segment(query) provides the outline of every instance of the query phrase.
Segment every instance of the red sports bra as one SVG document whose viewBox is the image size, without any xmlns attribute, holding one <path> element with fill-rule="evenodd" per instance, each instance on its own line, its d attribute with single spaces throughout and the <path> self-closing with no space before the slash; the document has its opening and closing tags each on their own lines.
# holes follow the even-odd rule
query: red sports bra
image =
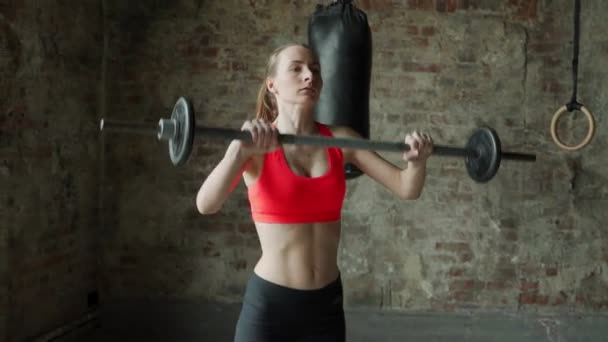
<svg viewBox="0 0 608 342">
<path fill-rule="evenodd" d="M 293 172 L 286 161 L 283 149 L 281 148 L 264 156 L 264 164 L 260 176 L 248 189 L 248 194 L 252 217 L 255 222 L 274 223 L 306 223 L 335 221 L 341 219 L 341 211 L 346 189 L 342 152 L 340 148 L 326 148 L 329 166 L 326 173 L 318 177 L 307 177 L 298 175 Z M 331 132 L 325 125 L 317 124 L 321 135 L 332 136 Z"/>
</svg>

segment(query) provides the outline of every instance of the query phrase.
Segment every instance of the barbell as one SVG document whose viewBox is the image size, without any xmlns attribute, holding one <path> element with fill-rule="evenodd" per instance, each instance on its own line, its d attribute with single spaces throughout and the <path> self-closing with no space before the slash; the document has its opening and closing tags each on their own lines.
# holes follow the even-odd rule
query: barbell
<svg viewBox="0 0 608 342">
<path fill-rule="evenodd" d="M 109 120 L 101 119 L 100 124 L 101 131 L 106 131 L 151 134 L 156 134 L 158 140 L 168 141 L 169 155 L 173 165 L 178 166 L 185 164 L 191 153 L 195 134 L 204 138 L 210 137 L 251 141 L 251 133 L 229 128 L 213 127 L 197 125 L 192 104 L 186 97 L 180 97 L 175 104 L 170 119 L 161 118 L 158 123 L 141 123 L 129 121 Z M 481 127 L 474 131 L 463 148 L 438 145 L 433 145 L 433 155 L 460 157 L 464 157 L 467 173 L 477 183 L 485 183 L 492 179 L 497 172 L 503 159 L 531 162 L 536 160 L 537 155 L 502 151 L 499 137 L 495 130 L 489 127 Z M 315 136 L 307 136 L 287 134 L 279 134 L 278 139 L 281 144 L 311 145 L 392 152 L 405 152 L 411 148 L 408 144 L 401 142 L 372 141 L 374 140 Z"/>
</svg>

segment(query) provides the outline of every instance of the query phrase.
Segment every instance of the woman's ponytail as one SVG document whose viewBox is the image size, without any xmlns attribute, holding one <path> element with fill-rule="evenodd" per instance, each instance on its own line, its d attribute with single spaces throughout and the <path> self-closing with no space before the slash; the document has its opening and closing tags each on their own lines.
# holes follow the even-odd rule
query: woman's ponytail
<svg viewBox="0 0 608 342">
<path fill-rule="evenodd" d="M 277 115 L 276 110 L 276 103 L 273 94 L 269 92 L 269 91 L 264 80 L 259 90 L 256 107 L 256 119 L 262 119 L 271 122 L 275 120 Z"/>
</svg>

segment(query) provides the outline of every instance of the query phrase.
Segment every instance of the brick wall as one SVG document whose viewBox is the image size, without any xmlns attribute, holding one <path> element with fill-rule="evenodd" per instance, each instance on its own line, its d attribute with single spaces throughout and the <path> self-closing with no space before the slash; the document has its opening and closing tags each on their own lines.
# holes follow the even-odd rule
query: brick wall
<svg viewBox="0 0 608 342">
<path fill-rule="evenodd" d="M 91 0 L 67 3 L 50 1 L 9 1 L 0 3 L 0 121 L 0 341 L 21 341 L 47 331 L 78 317 L 87 309 L 87 294 L 95 288 L 92 232 L 97 228 L 98 178 L 99 163 L 96 119 L 98 107 L 98 92 L 103 33 L 100 1 Z"/>
<path fill-rule="evenodd" d="M 572 1 L 358 1 L 368 14 L 374 38 L 370 133 L 374 139 L 395 140 L 414 128 L 429 130 L 437 143 L 462 145 L 475 126 L 489 125 L 498 130 L 505 150 L 531 151 L 539 155 L 536 164 L 504 162 L 496 179 L 485 185 L 474 184 L 467 176 L 461 159 L 431 158 L 425 194 L 416 202 L 400 202 L 365 176 L 349 182 L 340 259 L 348 306 L 405 310 L 439 310 L 478 309 L 566 311 L 575 309 L 585 312 L 604 309 L 608 304 L 606 235 L 601 224 L 606 221 L 606 156 L 600 152 L 606 145 L 602 116 L 608 104 L 602 85 L 608 44 L 602 33 L 608 26 L 599 14 L 608 10 L 605 2 L 590 2 L 583 7 L 579 99 L 598 114 L 598 133 L 592 145 L 579 152 L 567 153 L 554 146 L 548 131 L 552 113 L 570 98 L 571 28 Z M 217 216 L 198 216 L 193 202 L 199 185 L 224 153 L 225 142 L 197 140 L 190 164 L 179 169 L 170 166 L 166 145 L 150 137 L 114 135 L 104 143 L 102 281 L 105 299 L 138 298 L 201 298 L 238 302 L 246 281 L 260 253 L 242 182 Z M 253 112 L 255 97 L 266 55 L 276 46 L 290 40 L 306 41 L 306 23 L 316 1 L 182 1 L 161 3 L 141 1 L 109 3 L 107 87 L 107 116 L 153 122 L 169 115 L 178 95 L 192 98 L 199 123 L 237 127 Z M 580 138 L 586 123 L 577 116 L 565 120 L 560 131 L 574 141 Z M 399 155 L 385 154 L 390 161 L 399 162 Z"/>
</svg>

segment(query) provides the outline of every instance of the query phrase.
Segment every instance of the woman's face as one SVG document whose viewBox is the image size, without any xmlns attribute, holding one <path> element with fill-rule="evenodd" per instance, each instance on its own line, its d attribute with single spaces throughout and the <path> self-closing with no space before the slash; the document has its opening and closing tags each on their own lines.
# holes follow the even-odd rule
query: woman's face
<svg viewBox="0 0 608 342">
<path fill-rule="evenodd" d="M 296 45 L 287 48 L 279 54 L 275 75 L 269 78 L 267 82 L 268 89 L 275 94 L 277 101 L 297 105 L 313 106 L 319 98 L 322 86 L 322 82 L 319 64 L 312 53 L 308 48 Z"/>
</svg>

